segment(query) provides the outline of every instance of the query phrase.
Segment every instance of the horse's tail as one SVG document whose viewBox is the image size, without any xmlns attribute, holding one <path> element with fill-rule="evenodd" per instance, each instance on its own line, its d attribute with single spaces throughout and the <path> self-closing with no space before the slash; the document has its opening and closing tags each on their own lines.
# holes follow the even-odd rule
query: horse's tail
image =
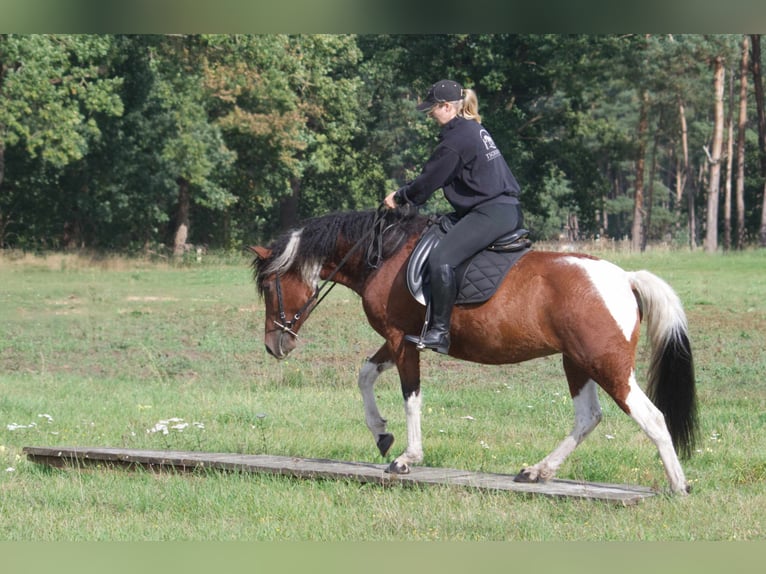
<svg viewBox="0 0 766 574">
<path fill-rule="evenodd" d="M 697 438 L 698 428 L 694 365 L 688 333 L 687 319 L 680 300 L 672 288 L 664 281 L 648 271 L 629 272 L 629 280 L 647 324 L 647 334 L 650 351 L 650 362 L 646 392 L 650 399 L 663 413 L 675 448 L 683 458 L 689 457 L 693 451 Z"/>
</svg>

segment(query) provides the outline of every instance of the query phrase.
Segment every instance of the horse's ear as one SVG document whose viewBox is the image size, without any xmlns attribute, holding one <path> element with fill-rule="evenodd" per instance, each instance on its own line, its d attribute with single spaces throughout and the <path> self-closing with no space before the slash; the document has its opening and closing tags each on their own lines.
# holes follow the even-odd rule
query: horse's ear
<svg viewBox="0 0 766 574">
<path fill-rule="evenodd" d="M 271 250 L 267 248 L 260 246 L 249 246 L 248 249 L 250 251 L 258 258 L 264 260 L 269 258 L 271 254 Z"/>
</svg>

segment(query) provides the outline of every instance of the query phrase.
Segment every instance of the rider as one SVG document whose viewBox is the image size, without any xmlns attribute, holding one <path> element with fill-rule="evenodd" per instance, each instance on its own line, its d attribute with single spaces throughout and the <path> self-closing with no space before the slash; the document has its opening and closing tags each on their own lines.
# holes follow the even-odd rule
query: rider
<svg viewBox="0 0 766 574">
<path fill-rule="evenodd" d="M 418 111 L 426 112 L 442 127 L 437 145 L 418 177 L 385 198 L 384 203 L 389 209 L 408 203 L 423 205 L 439 187 L 455 211 L 451 218 L 457 221 L 430 254 L 428 264 L 430 273 L 432 321 L 424 337 L 407 335 L 406 339 L 421 348 L 429 348 L 441 353 L 449 353 L 449 331 L 452 312 L 457 293 L 455 270 L 462 262 L 489 245 L 498 238 L 519 228 L 523 223 L 520 201 L 520 187 L 489 133 L 480 123 L 476 93 L 451 80 L 440 80 L 431 87 L 424 101 L 416 107 Z"/>
</svg>

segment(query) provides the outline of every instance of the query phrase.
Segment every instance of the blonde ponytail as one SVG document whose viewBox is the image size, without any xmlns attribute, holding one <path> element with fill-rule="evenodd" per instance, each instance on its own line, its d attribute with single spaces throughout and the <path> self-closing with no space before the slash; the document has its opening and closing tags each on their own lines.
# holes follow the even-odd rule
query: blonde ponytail
<svg viewBox="0 0 766 574">
<path fill-rule="evenodd" d="M 463 98 L 459 105 L 459 110 L 458 114 L 466 119 L 473 120 L 481 124 L 481 117 L 478 111 L 478 99 L 474 90 L 470 89 L 463 89 Z"/>
</svg>

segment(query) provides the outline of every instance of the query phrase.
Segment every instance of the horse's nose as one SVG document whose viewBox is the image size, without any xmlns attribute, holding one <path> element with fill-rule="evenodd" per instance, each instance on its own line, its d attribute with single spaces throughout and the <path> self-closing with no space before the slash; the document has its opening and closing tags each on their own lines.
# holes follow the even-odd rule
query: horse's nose
<svg viewBox="0 0 766 574">
<path fill-rule="evenodd" d="M 278 360 L 281 360 L 285 358 L 287 354 L 281 347 L 276 350 L 272 349 L 267 343 L 265 346 L 268 353 L 270 355 Z"/>
</svg>

